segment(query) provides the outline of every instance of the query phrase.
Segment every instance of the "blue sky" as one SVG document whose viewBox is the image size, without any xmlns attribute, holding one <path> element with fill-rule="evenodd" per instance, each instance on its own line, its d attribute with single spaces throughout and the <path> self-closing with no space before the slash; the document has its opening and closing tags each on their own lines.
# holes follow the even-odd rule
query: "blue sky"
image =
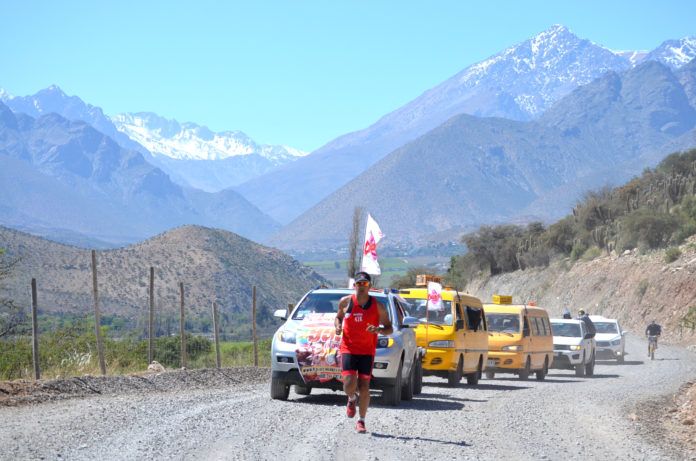
<svg viewBox="0 0 696 461">
<path fill-rule="evenodd" d="M 696 4 L 693 0 L 633 1 L 429 1 L 226 1 L 28 1 L 0 2 L 0 86 L 16 96 L 28 95 L 53 84 L 112 115 L 122 112 L 150 111 L 167 118 L 198 123 L 215 131 L 241 130 L 259 143 L 282 144 L 310 151 L 343 134 L 363 128 L 470 65 L 529 38 L 556 24 L 563 24 L 577 35 L 615 50 L 656 48 L 664 40 L 696 35 Z"/>
</svg>

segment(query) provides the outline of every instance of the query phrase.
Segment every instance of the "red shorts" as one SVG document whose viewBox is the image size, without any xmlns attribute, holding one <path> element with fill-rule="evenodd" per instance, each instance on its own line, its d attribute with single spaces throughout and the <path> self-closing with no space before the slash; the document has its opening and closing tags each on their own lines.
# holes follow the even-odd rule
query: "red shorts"
<svg viewBox="0 0 696 461">
<path fill-rule="evenodd" d="M 342 376 L 357 375 L 359 379 L 366 380 L 370 380 L 374 359 L 374 355 L 363 355 L 346 353 L 342 353 Z"/>
</svg>

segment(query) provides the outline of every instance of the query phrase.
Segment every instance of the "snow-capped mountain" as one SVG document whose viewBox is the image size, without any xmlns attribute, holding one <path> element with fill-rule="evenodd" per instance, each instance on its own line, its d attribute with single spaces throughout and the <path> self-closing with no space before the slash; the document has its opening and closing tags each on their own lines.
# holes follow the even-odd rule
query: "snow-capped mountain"
<svg viewBox="0 0 696 461">
<path fill-rule="evenodd" d="M 173 120 L 168 120 L 151 113 L 131 114 L 121 114 L 111 118 L 103 113 L 102 108 L 86 103 L 76 96 L 68 96 L 55 84 L 32 95 L 16 97 L 0 87 L 0 100 L 17 113 L 24 113 L 35 118 L 54 112 L 70 120 L 82 120 L 113 139 L 122 147 L 139 151 L 151 163 L 161 168 L 179 185 L 198 188 L 208 192 L 214 192 L 234 186 L 267 172 L 274 168 L 302 157 L 307 153 L 286 146 L 268 145 L 258 145 L 241 131 L 214 133 L 205 127 L 190 123 L 180 124 Z"/>
<path fill-rule="evenodd" d="M 661 62 L 674 70 L 680 68 L 692 60 L 696 55 L 696 36 L 692 36 L 676 40 L 669 40 L 664 42 L 657 48 L 649 53 L 644 60 L 655 60 Z"/>
<path fill-rule="evenodd" d="M 143 146 L 151 152 L 153 162 L 168 173 L 176 182 L 210 192 L 214 192 L 234 186 L 267 172 L 278 166 L 294 161 L 308 153 L 287 146 L 271 145 L 259 145 L 241 131 L 232 131 L 214 132 L 205 127 L 190 122 L 182 123 L 164 118 L 152 113 L 123 113 L 112 117 L 112 121 L 120 131 Z"/>
<path fill-rule="evenodd" d="M 52 113 L 56 113 L 69 120 L 80 120 L 85 122 L 102 133 L 112 138 L 122 147 L 139 151 L 149 160 L 150 154 L 146 149 L 123 133 L 117 130 L 109 117 L 105 115 L 100 107 L 94 106 L 85 102 L 77 96 L 68 96 L 58 85 L 52 85 L 34 94 L 21 97 L 14 96 L 0 87 L 0 98 L 14 113 L 23 113 L 35 118 Z"/>
<path fill-rule="evenodd" d="M 122 113 L 111 118 L 118 129 L 141 144 L 154 154 L 165 155 L 170 158 L 184 160 L 221 160 L 231 157 L 256 154 L 267 159 L 276 166 L 303 156 L 308 153 L 285 146 L 259 145 L 241 131 L 233 131 L 213 132 L 206 127 L 189 122 L 179 124 L 176 120 L 169 120 L 152 113 Z"/>
<path fill-rule="evenodd" d="M 369 127 L 337 138 L 305 157 L 241 185 L 244 196 L 281 223 L 288 223 L 326 196 L 357 176 L 390 152 L 405 145 L 457 115 L 466 114 L 484 117 L 498 117 L 520 121 L 533 120 L 567 94 L 599 77 L 608 71 L 624 72 L 648 57 L 646 52 L 616 52 L 588 40 L 579 38 L 562 25 L 555 25 L 538 35 L 511 47 L 479 63 L 472 65 L 403 106 L 386 115 Z M 677 53 L 677 47 L 671 46 L 659 51 L 659 60 L 670 59 L 670 53 Z M 693 58 L 696 54 L 685 46 L 678 49 L 681 56 Z"/>
</svg>

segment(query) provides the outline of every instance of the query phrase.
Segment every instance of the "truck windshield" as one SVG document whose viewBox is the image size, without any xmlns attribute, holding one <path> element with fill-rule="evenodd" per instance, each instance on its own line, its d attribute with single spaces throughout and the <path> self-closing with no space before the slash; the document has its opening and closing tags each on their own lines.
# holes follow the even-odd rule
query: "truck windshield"
<svg viewBox="0 0 696 461">
<path fill-rule="evenodd" d="M 580 324 L 571 323 L 551 322 L 553 334 L 554 336 L 571 337 L 582 337 Z"/>
<path fill-rule="evenodd" d="M 305 315 L 317 313 L 325 314 L 329 313 L 336 314 L 338 310 L 338 305 L 341 298 L 350 293 L 341 293 L 311 292 L 306 296 L 295 310 L 292 317 L 293 320 L 303 320 Z M 382 293 L 370 293 L 370 296 L 373 297 L 384 306 L 391 321 L 393 322 L 392 310 L 388 306 L 388 299 Z"/>
<path fill-rule="evenodd" d="M 488 322 L 489 331 L 496 332 L 516 333 L 520 333 L 520 327 L 521 323 L 519 314 L 511 313 L 486 313 L 486 318 Z"/>
<path fill-rule="evenodd" d="M 596 329 L 596 333 L 603 333 L 618 334 L 617 324 L 610 322 L 594 322 L 595 327 Z"/>
<path fill-rule="evenodd" d="M 424 299 L 407 298 L 407 301 L 414 307 L 412 316 L 419 318 L 420 322 L 436 325 L 453 325 L 454 323 L 452 313 L 452 301 L 443 300 L 442 303 L 444 309 L 440 311 L 428 310 L 426 312 L 426 300 Z"/>
</svg>

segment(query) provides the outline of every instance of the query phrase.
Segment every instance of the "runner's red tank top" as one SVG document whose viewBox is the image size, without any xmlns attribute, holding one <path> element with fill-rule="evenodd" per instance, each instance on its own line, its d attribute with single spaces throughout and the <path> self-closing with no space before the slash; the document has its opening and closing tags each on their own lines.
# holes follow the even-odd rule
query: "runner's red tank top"
<svg viewBox="0 0 696 461">
<path fill-rule="evenodd" d="M 351 305 L 343 320 L 343 334 L 340 349 L 341 353 L 348 353 L 358 355 L 375 355 L 377 343 L 378 335 L 367 331 L 368 325 L 380 326 L 377 301 L 371 296 L 366 309 L 359 306 L 355 293 L 351 299 Z"/>
</svg>

